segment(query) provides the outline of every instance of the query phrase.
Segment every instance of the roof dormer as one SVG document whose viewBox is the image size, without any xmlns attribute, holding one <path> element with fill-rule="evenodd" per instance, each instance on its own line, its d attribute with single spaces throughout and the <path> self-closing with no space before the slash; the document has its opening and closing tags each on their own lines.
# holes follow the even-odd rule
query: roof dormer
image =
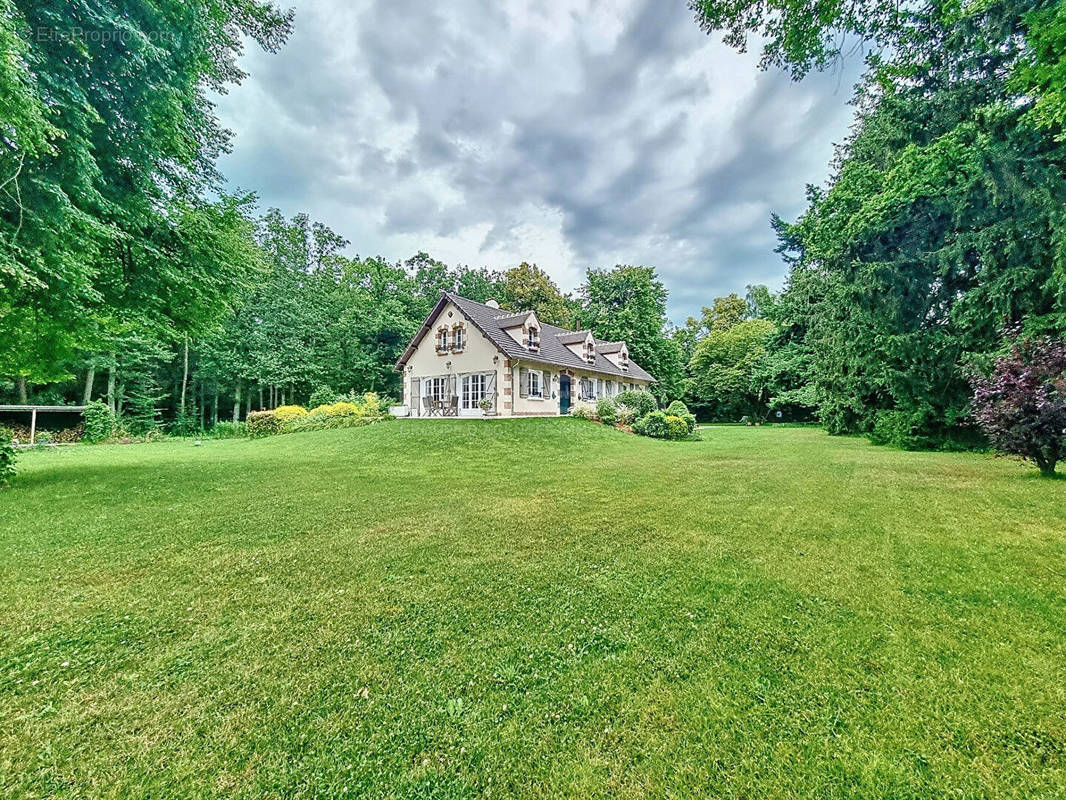
<svg viewBox="0 0 1066 800">
<path fill-rule="evenodd" d="M 628 370 L 629 366 L 629 360 L 628 347 L 624 341 L 619 341 L 615 342 L 601 342 L 596 346 L 597 352 L 602 354 L 616 366 L 623 370 Z"/>
<path fill-rule="evenodd" d="M 527 311 L 517 313 L 500 315 L 496 319 L 500 327 L 518 343 L 530 352 L 539 352 L 541 340 L 541 325 L 534 311 Z"/>
<path fill-rule="evenodd" d="M 576 356 L 589 364 L 595 363 L 596 357 L 596 341 L 591 331 L 574 331 L 557 334 L 558 339 Z"/>
</svg>

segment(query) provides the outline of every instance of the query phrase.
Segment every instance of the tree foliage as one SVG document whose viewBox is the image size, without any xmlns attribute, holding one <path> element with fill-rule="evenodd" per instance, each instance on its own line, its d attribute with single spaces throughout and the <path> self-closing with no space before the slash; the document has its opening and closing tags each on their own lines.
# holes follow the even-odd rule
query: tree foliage
<svg viewBox="0 0 1066 800">
<path fill-rule="evenodd" d="M 589 269 L 585 282 L 578 290 L 582 302 L 579 318 L 581 327 L 591 329 L 597 338 L 609 341 L 626 340 L 630 357 L 656 378 L 658 382 L 652 389 L 661 398 L 675 398 L 679 395 L 683 373 L 680 346 L 667 334 L 668 321 L 666 313 L 667 291 L 651 267 L 618 265 L 611 269 Z"/>
<path fill-rule="evenodd" d="M 753 376 L 773 408 L 811 406 L 831 432 L 898 431 L 907 441 L 934 444 L 966 435 L 971 397 L 966 373 L 971 362 L 997 349 L 1001 327 L 1021 321 L 1032 331 L 1064 329 L 1064 152 L 1056 137 L 1056 92 L 1062 89 L 1059 6 L 1038 2 L 995 2 L 967 4 L 860 2 L 847 5 L 770 0 L 756 3 L 693 3 L 704 28 L 725 31 L 727 40 L 740 47 L 748 34 L 765 35 L 764 63 L 784 65 L 796 74 L 823 67 L 844 52 L 848 35 L 870 44 L 869 69 L 856 94 L 857 119 L 851 136 L 838 151 L 829 185 L 808 190 L 808 209 L 794 224 L 773 220 L 789 270 L 787 288 L 766 315 L 778 325 Z"/>
<path fill-rule="evenodd" d="M 1058 461 L 1066 457 L 1066 342 L 1048 337 L 1018 338 L 1012 345 L 1008 354 L 996 359 L 990 376 L 976 375 L 973 380 L 974 392 L 973 399 L 974 417 L 994 447 L 999 451 L 1033 461 L 1044 475 L 1053 475 Z"/>
<path fill-rule="evenodd" d="M 536 265 L 523 262 L 517 266 L 505 271 L 499 284 L 503 298 L 497 298 L 504 307 L 514 310 L 533 310 L 542 322 L 567 328 L 573 324 L 575 308 L 573 301 L 561 292 L 558 286 L 547 273 Z"/>
</svg>

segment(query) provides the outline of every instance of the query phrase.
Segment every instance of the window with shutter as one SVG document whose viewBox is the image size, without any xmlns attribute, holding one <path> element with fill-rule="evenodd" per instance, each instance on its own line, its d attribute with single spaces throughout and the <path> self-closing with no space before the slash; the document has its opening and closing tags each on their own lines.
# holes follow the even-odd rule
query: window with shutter
<svg viewBox="0 0 1066 800">
<path fill-rule="evenodd" d="M 529 370 L 525 368 L 519 368 L 519 396 L 525 398 L 529 396 Z"/>
</svg>

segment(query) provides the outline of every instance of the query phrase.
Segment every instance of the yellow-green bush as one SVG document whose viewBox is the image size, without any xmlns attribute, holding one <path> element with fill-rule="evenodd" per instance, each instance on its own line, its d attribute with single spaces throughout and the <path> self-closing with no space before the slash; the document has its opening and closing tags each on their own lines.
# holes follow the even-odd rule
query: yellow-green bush
<svg viewBox="0 0 1066 800">
<path fill-rule="evenodd" d="M 327 407 L 327 415 L 333 417 L 362 416 L 361 408 L 355 404 L 349 402 L 341 401 L 333 404 Z"/>
<path fill-rule="evenodd" d="M 308 411 L 300 405 L 283 405 L 274 409 L 274 415 L 280 425 L 284 426 L 296 420 L 308 416 Z"/>
</svg>

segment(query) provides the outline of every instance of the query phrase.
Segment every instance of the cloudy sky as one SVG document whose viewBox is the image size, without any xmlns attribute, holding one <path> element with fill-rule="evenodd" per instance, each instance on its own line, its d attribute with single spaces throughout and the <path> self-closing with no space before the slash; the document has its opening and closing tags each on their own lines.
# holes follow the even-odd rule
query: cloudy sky
<svg viewBox="0 0 1066 800">
<path fill-rule="evenodd" d="M 852 115 L 848 105 L 856 64 L 795 83 L 779 71 L 759 72 L 756 54 L 739 54 L 700 32 L 683 0 L 453 0 L 437 9 L 422 0 L 298 0 L 294 35 L 278 55 L 250 49 L 242 62 L 251 77 L 219 101 L 220 117 L 235 134 L 234 150 L 220 165 L 232 186 L 259 191 L 263 207 L 276 206 L 287 214 L 306 211 L 352 241 L 351 252 L 401 260 L 422 249 L 445 262 L 505 268 L 525 260 L 540 264 L 566 291 L 578 287 L 587 267 L 629 263 L 655 266 L 670 291 L 670 315 L 678 323 L 717 296 L 757 282 L 779 287 L 783 271 L 768 223 L 772 210 L 790 219 L 802 210 L 804 185 L 825 180 L 833 143 L 844 139 Z"/>
</svg>

